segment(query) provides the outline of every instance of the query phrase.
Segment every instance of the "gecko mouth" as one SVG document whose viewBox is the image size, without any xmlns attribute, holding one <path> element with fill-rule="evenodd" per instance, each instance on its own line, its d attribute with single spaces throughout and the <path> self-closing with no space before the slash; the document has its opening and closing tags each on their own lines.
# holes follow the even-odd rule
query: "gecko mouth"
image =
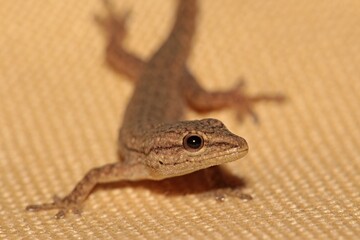
<svg viewBox="0 0 360 240">
<path fill-rule="evenodd" d="M 247 154 L 248 150 L 249 149 L 245 149 L 240 151 L 238 150 L 233 150 L 236 152 L 230 152 L 225 154 L 212 156 L 210 155 L 209 157 L 205 158 L 200 161 L 195 161 L 192 159 L 185 159 L 184 161 L 180 161 L 171 163 L 167 163 L 160 161 L 159 160 L 160 165 L 165 166 L 174 166 L 183 165 L 187 163 L 197 164 L 195 165 L 197 166 L 201 166 L 208 167 L 216 165 L 220 165 L 220 164 L 236 160 L 241 158 Z M 227 159 L 224 161 L 215 161 L 218 159 Z M 237 157 L 231 157 L 234 156 L 237 155 Z"/>
<path fill-rule="evenodd" d="M 190 173 L 203 169 L 213 166 L 218 165 L 225 163 L 234 161 L 241 158 L 246 155 L 248 149 L 239 150 L 234 148 L 234 151 L 223 154 L 221 156 L 217 155 L 210 156 L 200 161 L 195 161 L 192 159 L 185 159 L 184 161 L 171 163 L 166 163 L 159 160 L 160 167 L 156 169 L 153 169 L 153 177 L 157 179 L 161 179 L 189 174 Z"/>
</svg>

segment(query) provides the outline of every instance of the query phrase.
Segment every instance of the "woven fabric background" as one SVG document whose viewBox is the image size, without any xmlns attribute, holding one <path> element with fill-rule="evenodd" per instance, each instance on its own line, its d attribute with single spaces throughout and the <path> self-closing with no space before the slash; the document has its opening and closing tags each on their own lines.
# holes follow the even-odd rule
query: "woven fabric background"
<svg viewBox="0 0 360 240">
<path fill-rule="evenodd" d="M 200 0 L 201 11 L 195 45 L 189 64 L 203 86 L 210 90 L 231 88 L 240 76 L 246 79 L 248 92 L 282 92 L 289 98 L 286 104 L 261 104 L 256 108 L 261 124 L 254 124 L 249 117 L 242 122 L 237 121 L 233 111 L 226 110 L 200 116 L 190 111 L 189 118 L 213 117 L 221 119 L 231 130 L 247 139 L 251 150 L 245 158 L 224 167 L 244 181 L 242 191 L 253 196 L 252 202 L 230 197 L 219 203 L 208 190 L 200 173 L 159 182 L 117 183 L 98 187 L 87 200 L 81 217 L 71 214 L 61 220 L 54 220 L 55 211 L 32 213 L 24 211 L 26 204 L 50 201 L 53 194 L 65 195 L 90 168 L 116 161 L 116 141 L 122 115 L 133 87 L 126 77 L 118 75 L 108 68 L 104 61 L 105 36 L 94 20 L 95 14 L 105 14 L 100 0 L 56 1 L 16 0 L 10 1 L 0 1 L 0 239 L 172 239 L 205 238 L 214 239 L 357 239 L 360 234 L 360 0 L 305 0 L 301 1 L 289 0 L 268 1 L 256 0 Z M 131 9 L 127 48 L 144 58 L 150 55 L 166 37 L 173 18 L 175 1 L 155 0 L 132 1 L 120 0 L 115 3 L 117 10 Z"/>
</svg>

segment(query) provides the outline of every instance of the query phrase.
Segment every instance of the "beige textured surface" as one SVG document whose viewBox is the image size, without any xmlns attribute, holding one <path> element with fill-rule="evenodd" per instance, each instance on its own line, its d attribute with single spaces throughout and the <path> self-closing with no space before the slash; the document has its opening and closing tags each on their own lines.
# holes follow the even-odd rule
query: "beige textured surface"
<svg viewBox="0 0 360 240">
<path fill-rule="evenodd" d="M 94 14 L 103 12 L 100 2 L 96 0 L 62 1 L 2 0 L 0 4 L 0 190 L 0 239 L 78 239 L 193 238 L 276 239 L 355 239 L 360 233 L 360 5 L 358 0 L 279 1 L 245 0 L 202 0 L 198 35 L 190 65 L 205 87 L 210 89 L 227 88 L 234 84 L 238 75 L 246 78 L 250 92 L 277 91 L 285 93 L 290 99 L 285 106 L 266 104 L 256 107 L 262 124 L 254 125 L 249 118 L 239 125 L 230 109 L 207 115 L 223 120 L 231 130 L 246 138 L 250 146 L 250 154 L 241 161 L 229 164 L 233 173 L 245 180 L 246 186 L 243 191 L 251 194 L 255 200 L 246 202 L 231 197 L 222 203 L 201 194 L 203 182 L 201 174 L 160 182 L 108 185 L 93 193 L 86 203 L 82 217 L 70 215 L 64 220 L 57 221 L 52 218 L 55 212 L 28 213 L 23 210 L 27 204 L 48 201 L 53 194 L 65 195 L 88 169 L 115 160 L 117 129 L 132 86 L 123 76 L 118 76 L 108 69 L 103 62 L 104 38 L 93 20 Z M 149 55 L 166 35 L 173 15 L 174 1 L 157 0 L 123 1 L 117 3 L 118 9 L 132 9 L 128 47 L 142 57 Z M 190 112 L 190 117 L 201 117 Z"/>
</svg>

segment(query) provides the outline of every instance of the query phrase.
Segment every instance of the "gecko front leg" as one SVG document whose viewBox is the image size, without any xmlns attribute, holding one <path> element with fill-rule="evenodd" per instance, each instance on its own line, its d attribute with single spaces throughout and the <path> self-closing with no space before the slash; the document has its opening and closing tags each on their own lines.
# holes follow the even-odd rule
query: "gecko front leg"
<svg viewBox="0 0 360 240">
<path fill-rule="evenodd" d="M 255 105 L 260 102 L 270 102 L 281 103 L 285 101 L 285 96 L 281 94 L 267 93 L 262 93 L 255 95 L 249 95 L 245 93 L 245 84 L 244 80 L 240 80 L 233 88 L 223 91 L 208 91 L 201 87 L 195 78 L 190 72 L 189 70 L 185 70 L 183 76 L 182 87 L 184 90 L 182 91 L 186 99 L 189 106 L 196 111 L 201 112 L 207 112 L 227 108 L 234 108 L 236 111 L 238 120 L 242 120 L 246 114 L 250 114 L 255 122 L 259 121 L 254 109 Z"/>
<path fill-rule="evenodd" d="M 143 165 L 138 164 L 134 165 L 128 165 L 123 162 L 119 162 L 115 163 L 109 164 L 100 167 L 91 169 L 76 185 L 72 191 L 66 196 L 64 198 L 54 197 L 53 202 L 49 203 L 30 205 L 26 207 L 26 211 L 37 211 L 57 209 L 60 211 L 54 217 L 58 219 L 65 217 L 66 213 L 71 212 L 77 214 L 81 214 L 82 205 L 96 184 L 101 183 L 124 180 L 132 180 L 141 179 L 147 176 L 143 176 L 146 172 L 144 169 Z"/>
</svg>

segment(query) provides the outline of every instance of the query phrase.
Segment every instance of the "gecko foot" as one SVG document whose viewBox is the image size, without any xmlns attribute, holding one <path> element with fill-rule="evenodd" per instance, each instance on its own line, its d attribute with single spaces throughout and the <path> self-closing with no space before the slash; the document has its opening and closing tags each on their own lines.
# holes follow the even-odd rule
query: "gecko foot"
<svg viewBox="0 0 360 240">
<path fill-rule="evenodd" d="M 218 202 L 225 202 L 229 197 L 233 198 L 237 198 L 245 201 L 249 201 L 253 199 L 253 198 L 250 194 L 246 194 L 242 192 L 239 190 L 228 188 L 230 189 L 220 189 L 216 190 L 214 194 L 215 196 L 215 200 Z"/>
<path fill-rule="evenodd" d="M 97 15 L 95 16 L 95 20 L 103 29 L 110 39 L 120 43 L 120 45 L 125 38 L 127 33 L 126 27 L 126 23 L 130 15 L 130 11 L 125 11 L 121 13 L 116 13 L 112 4 L 112 1 L 108 0 L 102 0 L 103 4 L 107 13 L 107 17 L 102 17 Z"/>
<path fill-rule="evenodd" d="M 27 211 L 38 212 L 38 211 L 49 210 L 57 209 L 59 210 L 57 214 L 55 216 L 56 219 L 60 219 L 65 217 L 68 212 L 71 212 L 78 215 L 81 215 L 81 206 L 77 203 L 66 197 L 64 198 L 59 198 L 58 196 L 54 196 L 53 201 L 52 203 L 37 204 L 33 205 L 28 205 L 26 208 Z"/>
<path fill-rule="evenodd" d="M 244 79 L 240 79 L 235 87 L 229 90 L 229 95 L 232 101 L 232 103 L 235 107 L 237 111 L 237 117 L 239 120 L 243 120 L 244 115 L 248 114 L 252 117 L 254 122 L 258 124 L 259 120 L 255 111 L 253 110 L 255 105 L 259 102 L 268 102 L 283 103 L 286 99 L 285 95 L 280 94 L 272 93 L 274 94 L 268 93 L 261 93 L 251 96 L 244 93 L 244 90 L 246 86 Z"/>
<path fill-rule="evenodd" d="M 215 200 L 215 201 L 220 203 L 225 202 L 230 200 L 239 199 L 245 202 L 247 202 L 253 200 L 253 197 L 249 194 L 244 193 L 241 189 L 237 189 L 230 187 L 226 187 L 228 188 L 222 188 L 209 191 L 199 194 L 203 198 Z"/>
</svg>

